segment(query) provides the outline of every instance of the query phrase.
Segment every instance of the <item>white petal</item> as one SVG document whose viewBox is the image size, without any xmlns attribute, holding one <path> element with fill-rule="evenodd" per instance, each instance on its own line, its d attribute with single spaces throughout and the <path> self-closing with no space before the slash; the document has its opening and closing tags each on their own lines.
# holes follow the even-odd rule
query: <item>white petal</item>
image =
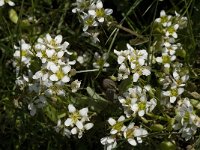
<svg viewBox="0 0 200 150">
<path fill-rule="evenodd" d="M 156 60 L 157 62 L 162 63 L 163 60 L 162 57 L 157 57 Z"/>
<path fill-rule="evenodd" d="M 170 96 L 171 95 L 170 91 L 163 91 L 163 95 L 166 96 Z"/>
<path fill-rule="evenodd" d="M 51 34 L 46 34 L 46 38 L 49 43 L 50 43 L 52 39 L 50 35 Z"/>
<path fill-rule="evenodd" d="M 129 137 L 128 141 L 131 145 L 136 146 L 137 144 L 135 140 L 130 138 Z"/>
<path fill-rule="evenodd" d="M 118 122 L 121 122 L 125 120 L 125 117 L 124 116 L 120 116 L 118 120 Z"/>
<path fill-rule="evenodd" d="M 83 129 L 83 125 L 81 121 L 77 121 L 76 123 L 76 127 L 77 125 L 78 129 L 82 130 L 80 129 Z"/>
<path fill-rule="evenodd" d="M 60 44 L 62 41 L 62 35 L 57 35 L 55 38 L 56 44 Z"/>
<path fill-rule="evenodd" d="M 11 6 L 15 6 L 15 3 L 11 1 L 8 1 L 8 4 Z"/>
<path fill-rule="evenodd" d="M 110 132 L 110 134 L 114 134 L 113 135 L 117 133 L 118 131 L 116 129 L 112 129 Z"/>
<path fill-rule="evenodd" d="M 98 17 L 98 21 L 102 23 L 103 21 L 104 23 L 104 17 L 100 17 L 99 19 Z"/>
<path fill-rule="evenodd" d="M 74 104 L 69 104 L 68 107 L 69 112 L 72 113 L 76 111 L 76 108 L 72 105 Z"/>
<path fill-rule="evenodd" d="M 113 12 L 113 10 L 111 9 L 105 9 L 105 14 L 107 15 L 111 15 Z"/>
<path fill-rule="evenodd" d="M 137 82 L 140 76 L 138 73 L 134 73 L 133 78 L 133 82 Z"/>
<path fill-rule="evenodd" d="M 47 58 L 51 58 L 55 52 L 55 50 L 51 49 L 53 50 L 46 50 L 46 55 L 49 57 Z"/>
<path fill-rule="evenodd" d="M 84 128 L 87 130 L 91 129 L 94 125 L 93 123 L 88 123 L 86 124 L 85 124 Z"/>
<path fill-rule="evenodd" d="M 166 16 L 166 14 L 164 10 L 161 10 L 160 15 L 161 17 Z"/>
<path fill-rule="evenodd" d="M 66 74 L 71 70 L 71 66 L 69 65 L 68 65 L 64 67 L 63 66 L 62 70 L 64 74 Z"/>
<path fill-rule="evenodd" d="M 57 54 L 58 59 L 59 58 L 63 57 L 64 53 L 64 51 L 59 51 Z"/>
<path fill-rule="evenodd" d="M 67 120 L 65 120 L 64 125 L 66 126 L 70 126 L 72 123 L 72 119 L 71 118 L 67 118 Z"/>
<path fill-rule="evenodd" d="M 138 59 L 139 64 L 142 66 L 144 65 L 145 61 L 144 59 Z"/>
<path fill-rule="evenodd" d="M 87 115 L 88 111 L 88 108 L 81 108 L 83 109 L 79 110 L 80 115 L 83 116 L 89 116 Z"/>
<path fill-rule="evenodd" d="M 49 77 L 51 81 L 58 81 L 58 77 L 54 74 Z"/>
<path fill-rule="evenodd" d="M 88 14 L 92 16 L 96 16 L 96 14 L 95 10 L 90 10 L 89 9 Z"/>
<path fill-rule="evenodd" d="M 144 136 L 145 136 L 149 133 L 144 129 L 140 128 L 139 129 L 135 129 L 134 132 L 134 136 L 138 137 L 137 136 L 139 137 Z"/>
<path fill-rule="evenodd" d="M 71 131 L 72 134 L 77 134 L 78 130 L 75 126 Z"/>
<path fill-rule="evenodd" d="M 172 97 L 170 97 L 170 103 L 174 103 L 176 101 L 176 97 L 174 96 Z"/>
<path fill-rule="evenodd" d="M 140 110 L 138 113 L 139 116 L 144 116 L 145 113 L 144 110 Z"/>
<path fill-rule="evenodd" d="M 178 95 L 180 95 L 184 92 L 184 88 L 178 88 Z"/>
<path fill-rule="evenodd" d="M 50 65 L 49 69 L 54 73 L 56 73 L 59 69 L 59 67 L 54 64 Z"/>
<path fill-rule="evenodd" d="M 108 123 L 112 126 L 116 124 L 116 122 L 113 118 L 109 118 L 108 121 Z"/>
<path fill-rule="evenodd" d="M 124 56 L 118 56 L 118 64 L 122 64 L 124 62 L 125 58 Z"/>
<path fill-rule="evenodd" d="M 138 143 L 142 143 L 142 141 L 141 137 L 137 137 L 137 141 Z"/>
<path fill-rule="evenodd" d="M 167 64 L 164 64 L 165 69 L 166 68 L 170 68 L 170 64 L 169 63 L 165 63 Z"/>
<path fill-rule="evenodd" d="M 136 65 L 135 63 L 131 63 L 131 69 L 135 69 Z"/>
<path fill-rule="evenodd" d="M 98 3 L 96 5 L 97 9 L 99 9 L 103 8 L 103 4 L 101 0 L 100 0 L 96 2 Z"/>
<path fill-rule="evenodd" d="M 61 81 L 64 83 L 68 83 L 70 80 L 71 79 L 67 76 L 64 76 Z"/>
<path fill-rule="evenodd" d="M 131 48 L 131 45 L 127 43 L 126 45 L 128 50 L 134 50 L 132 46 Z"/>
<path fill-rule="evenodd" d="M 4 0 L 0 0 L 0 6 L 3 6 L 5 4 Z"/>
<path fill-rule="evenodd" d="M 143 75 L 147 76 L 151 74 L 151 72 L 147 69 L 143 69 L 142 72 Z"/>
</svg>

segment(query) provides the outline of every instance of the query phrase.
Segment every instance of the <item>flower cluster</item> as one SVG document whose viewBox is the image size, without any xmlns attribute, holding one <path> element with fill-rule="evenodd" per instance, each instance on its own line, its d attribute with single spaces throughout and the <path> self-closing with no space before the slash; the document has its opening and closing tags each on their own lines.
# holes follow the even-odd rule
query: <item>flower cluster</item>
<svg viewBox="0 0 200 150">
<path fill-rule="evenodd" d="M 74 135 L 78 134 L 78 138 L 81 138 L 84 132 L 87 130 L 91 129 L 93 127 L 93 123 L 90 123 L 90 117 L 88 115 L 88 108 L 83 108 L 80 110 L 76 110 L 76 109 L 73 104 L 69 104 L 68 107 L 69 115 L 68 113 L 69 118 L 67 118 L 64 122 L 64 124 L 63 125 L 60 119 L 59 119 L 56 127 L 55 128 L 57 132 L 63 131 L 63 135 L 68 136 L 68 138 L 71 134 Z"/>
<path fill-rule="evenodd" d="M 182 70 L 184 70 L 181 63 L 177 62 L 177 51 L 183 50 L 182 46 L 180 43 L 176 43 L 176 39 L 178 38 L 177 31 L 179 29 L 181 29 L 186 26 L 187 17 L 182 17 L 177 13 L 176 12 L 176 16 L 166 15 L 165 11 L 163 9 L 160 14 L 160 18 L 157 18 L 155 21 L 158 26 L 158 29 L 162 36 L 161 36 L 159 40 L 161 41 L 161 55 L 163 55 L 159 57 L 155 57 L 157 62 L 162 64 L 164 68 L 164 72 L 163 77 L 159 78 L 163 86 L 163 93 L 162 91 L 163 100 L 168 100 L 169 98 L 170 103 L 174 103 L 180 95 L 184 92 L 184 88 L 185 84 L 189 77 L 186 72 Z"/>
<path fill-rule="evenodd" d="M 10 0 L 0 0 L 0 6 L 2 6 L 6 3 L 7 3 L 11 6 L 15 6 L 15 3 Z"/>
<path fill-rule="evenodd" d="M 163 93 L 162 91 L 163 96 L 171 98 L 170 99 L 170 103 L 174 103 L 176 101 L 177 97 L 181 95 L 184 91 L 184 87 L 186 83 L 189 78 L 189 75 L 188 75 L 183 72 L 180 71 L 182 70 L 174 69 L 173 74 L 170 78 L 170 76 L 166 76 L 165 78 L 165 83 L 163 89 Z M 166 79 L 166 78 L 168 78 L 168 82 Z M 162 80 L 164 80 L 163 78 Z"/>
<path fill-rule="evenodd" d="M 110 124 L 111 128 L 110 135 L 101 139 L 101 142 L 104 146 L 105 144 L 106 149 L 109 150 L 115 148 L 117 145 L 117 139 L 125 138 L 128 142 L 130 144 L 133 146 L 136 146 L 138 142 L 139 143 L 142 143 L 142 137 L 146 137 L 148 134 L 148 132 L 144 129 L 140 127 L 137 126 L 136 127 L 134 122 L 132 122 L 127 126 L 124 125 L 125 120 L 126 121 L 124 116 L 120 116 L 117 121 L 115 119 L 111 118 L 108 119 L 108 123 Z"/>
<path fill-rule="evenodd" d="M 99 68 L 108 67 L 110 66 L 109 63 L 106 62 L 107 58 L 108 58 L 108 54 L 106 53 L 104 53 L 102 57 L 100 56 L 98 52 L 95 52 L 94 56 L 95 62 L 93 63 L 93 67 L 99 69 Z"/>
<path fill-rule="evenodd" d="M 111 10 L 113 9 L 105 9 L 103 8 L 103 4 L 101 0 L 96 0 L 98 1 L 92 0 L 77 0 L 75 4 L 73 5 L 77 6 L 71 11 L 74 13 L 80 13 L 81 17 L 84 22 L 84 26 L 83 31 L 87 31 L 89 27 L 91 27 L 98 26 L 99 24 L 104 22 L 106 18 L 106 16 L 111 15 L 113 11 Z"/>
<path fill-rule="evenodd" d="M 181 16 L 177 13 L 176 12 L 176 16 L 172 17 L 171 15 L 166 15 L 165 11 L 163 9 L 160 13 L 160 18 L 158 18 L 154 21 L 159 25 L 159 29 L 158 29 L 162 35 L 161 43 L 162 47 L 162 56 L 158 57 L 156 57 L 156 61 L 159 63 L 164 64 L 162 65 L 166 68 L 170 68 L 171 62 L 175 61 L 176 59 L 176 51 L 182 49 L 182 47 L 180 43 L 176 43 L 176 39 L 178 38 L 177 31 L 179 28 L 181 29 L 186 26 L 187 17 L 179 17 Z"/>
<path fill-rule="evenodd" d="M 28 70 L 28 77 L 25 73 L 17 78 L 16 83 L 24 89 L 27 85 L 30 93 L 34 93 L 35 95 L 45 97 L 60 96 L 64 96 L 67 89 L 70 88 L 72 92 L 76 92 L 80 86 L 80 81 L 76 80 L 70 83 L 71 77 L 76 74 L 76 70 L 71 67 L 77 62 L 74 60 L 70 61 L 69 57 L 72 53 L 67 50 L 69 43 L 67 42 L 62 43 L 62 35 L 57 35 L 54 39 L 47 33 L 46 36 L 42 38 L 38 38 L 36 43 L 32 46 L 28 44 L 23 40 L 19 42 L 20 47 L 15 46 L 16 52 L 15 50 L 14 56 L 16 60 L 14 63 L 17 69 L 17 76 L 19 73 L 19 71 L 23 72 L 23 69 L 25 66 Z M 39 101 L 35 101 L 30 103 L 29 108 L 31 111 L 35 112 L 35 108 Z"/>
<path fill-rule="evenodd" d="M 200 127 L 200 118 L 195 114 L 193 110 L 193 106 L 191 104 L 189 99 L 188 98 L 184 98 L 186 99 L 179 101 L 178 105 L 177 114 L 175 118 L 176 120 L 176 122 L 173 127 L 175 130 L 179 130 L 179 131 L 182 135 L 182 137 L 186 139 L 186 141 L 192 138 L 192 137 L 196 132 L 198 127 Z"/>
<path fill-rule="evenodd" d="M 147 59 L 148 55 L 147 51 L 143 49 L 144 50 L 137 50 L 132 47 L 128 44 L 127 45 L 127 50 L 122 50 L 120 51 L 114 50 L 114 52 L 118 57 L 118 64 L 120 65 L 118 75 L 118 81 L 123 80 L 127 78 L 128 78 L 131 73 L 133 74 L 133 82 L 137 82 L 138 80 L 141 75 L 149 76 L 151 74 L 150 69 L 147 65 Z"/>
<path fill-rule="evenodd" d="M 101 24 L 106 21 L 107 17 L 108 16 L 112 14 L 113 10 L 111 9 L 105 9 L 103 8 L 103 4 L 101 0 L 76 0 L 76 4 L 75 2 L 74 5 L 77 6 L 73 9 L 72 10 L 73 13 L 78 13 L 80 15 L 81 19 L 82 20 L 84 24 L 83 31 L 92 37 L 93 37 L 94 40 L 92 41 L 96 42 L 100 40 L 97 37 L 99 33 L 97 32 L 87 32 L 87 30 L 91 27 L 96 27 L 100 25 Z"/>
<path fill-rule="evenodd" d="M 154 109 L 157 104 L 157 103 L 156 99 L 152 98 L 153 99 L 148 100 L 147 93 L 146 95 L 147 91 L 146 89 L 143 89 L 139 86 L 134 86 L 133 88 L 129 88 L 128 91 L 123 94 L 123 96 L 119 96 L 118 99 L 119 101 L 122 105 L 124 109 L 124 112 L 128 118 L 132 116 L 136 116 L 134 115 L 137 114 L 140 116 L 144 116 L 145 113 L 149 113 L 150 112 Z"/>
</svg>

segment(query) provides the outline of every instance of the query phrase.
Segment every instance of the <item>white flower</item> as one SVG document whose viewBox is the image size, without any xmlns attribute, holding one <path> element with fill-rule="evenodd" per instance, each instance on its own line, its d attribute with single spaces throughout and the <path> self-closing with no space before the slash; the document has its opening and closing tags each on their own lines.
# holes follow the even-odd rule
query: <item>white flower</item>
<svg viewBox="0 0 200 150">
<path fill-rule="evenodd" d="M 130 74 L 130 72 L 129 67 L 128 69 L 124 63 L 122 63 L 119 68 L 118 75 L 118 81 L 122 80 L 127 79 Z"/>
<path fill-rule="evenodd" d="M 129 76 L 131 71 L 133 74 L 133 82 L 137 82 L 140 76 L 143 75 L 148 76 L 151 74 L 150 69 L 146 64 L 146 59 L 147 61 L 148 53 L 147 54 L 146 50 L 136 50 L 128 44 L 127 45 L 127 49 L 129 50 L 120 51 L 114 50 L 114 53 L 118 56 L 118 60 L 117 60 L 120 65 L 118 76 L 118 80 L 120 80 L 128 78 L 128 74 Z M 127 63 L 128 60 L 128 65 Z"/>
<path fill-rule="evenodd" d="M 162 53 L 162 57 L 157 57 L 156 60 L 158 63 L 162 63 L 163 64 L 165 68 L 170 68 L 170 66 L 171 62 L 175 60 L 176 58 L 176 56 L 174 55 L 171 56 L 166 53 Z"/>
<path fill-rule="evenodd" d="M 200 127 L 200 119 L 193 111 L 193 107 L 190 102 L 188 98 L 185 98 L 185 99 L 178 102 L 179 105 L 177 109 L 177 114 L 175 118 L 176 119 L 176 123 L 173 126 L 173 127 L 175 130 L 179 130 L 180 134 L 181 132 L 182 134 L 181 136 L 186 139 L 186 141 L 193 137 L 196 132 L 197 128 Z"/>
<path fill-rule="evenodd" d="M 84 30 L 84 32 L 88 30 L 89 27 L 93 27 L 98 26 L 98 22 L 96 20 L 95 22 L 95 17 L 89 14 L 85 13 L 81 16 L 84 22 L 83 32 Z"/>
<path fill-rule="evenodd" d="M 125 119 L 125 117 L 124 116 L 120 116 L 117 121 L 115 119 L 111 118 L 108 119 L 108 123 L 112 126 L 112 128 L 110 132 L 111 134 L 115 134 L 120 133 L 120 132 L 125 130 L 125 127 L 123 123 Z"/>
<path fill-rule="evenodd" d="M 66 119 L 64 123 L 65 126 L 68 127 L 72 127 L 71 132 L 73 134 L 78 134 L 78 138 L 81 138 L 84 131 L 87 130 L 91 129 L 93 127 L 93 123 L 85 123 L 89 121 L 88 110 L 88 108 L 82 108 L 82 109 L 78 111 L 73 105 L 74 104 L 69 104 L 68 106 L 69 114 L 69 118 Z"/>
<path fill-rule="evenodd" d="M 89 10 L 88 13 L 89 14 L 92 16 L 96 17 L 97 19 L 100 23 L 104 22 L 105 19 L 104 19 L 107 15 L 111 15 L 113 11 L 112 9 L 105 9 L 103 8 L 103 4 L 101 0 L 98 0 L 96 3 L 96 5 L 94 5 L 95 8 Z"/>
<path fill-rule="evenodd" d="M 80 88 L 81 82 L 81 81 L 76 80 L 71 83 L 71 87 L 73 94 L 75 91 L 76 93 L 79 88 Z"/>
<path fill-rule="evenodd" d="M 144 116 L 144 114 L 149 112 L 153 111 L 153 110 L 157 104 L 157 101 L 155 99 L 151 99 L 150 101 L 147 100 L 146 91 L 147 90 L 143 89 L 139 86 L 134 86 L 133 88 L 129 88 L 128 91 L 123 94 L 123 97 L 119 96 L 118 98 L 120 102 L 124 108 L 124 113 L 125 113 L 127 117 L 129 117 L 131 116 L 130 113 L 136 114 L 137 112 L 139 116 Z"/>
<path fill-rule="evenodd" d="M 118 57 L 118 64 L 121 64 L 127 59 L 130 52 L 129 50 L 120 51 L 114 50 L 114 52 Z"/>
<path fill-rule="evenodd" d="M 95 52 L 94 56 L 95 60 L 95 62 L 93 64 L 94 67 L 98 69 L 102 67 L 109 67 L 110 66 L 109 63 L 106 62 L 107 58 L 108 58 L 108 54 L 106 53 L 103 54 L 103 56 L 100 56 L 98 52 Z"/>
<path fill-rule="evenodd" d="M 179 26 L 180 25 L 176 24 L 173 26 L 169 26 L 169 27 L 165 29 L 165 36 L 167 37 L 172 36 L 173 38 L 177 38 L 178 36 L 176 32 L 178 30 Z"/>
<path fill-rule="evenodd" d="M 13 55 L 17 61 L 18 61 L 22 63 L 27 67 L 29 68 L 31 59 L 31 56 L 34 54 L 31 52 L 31 48 L 30 44 L 28 44 L 22 39 L 19 43 L 20 47 L 14 46 L 14 47 L 16 50 L 14 54 Z M 15 63 L 18 65 L 19 65 L 18 62 Z"/>
<path fill-rule="evenodd" d="M 136 123 L 131 122 L 133 123 L 130 123 L 126 129 L 125 128 L 124 134 L 123 134 L 125 138 L 126 138 L 130 145 L 131 144 L 132 146 L 136 146 L 138 142 L 139 143 L 142 143 L 142 137 L 146 137 L 148 134 L 148 133 L 145 129 L 141 128 L 139 128 L 136 126 L 133 125 Z"/>
<path fill-rule="evenodd" d="M 180 87 L 184 87 L 185 85 L 185 84 L 189 78 L 189 75 L 185 74 L 187 75 L 183 75 L 181 76 L 176 69 L 175 71 L 174 69 L 173 74 L 173 76 L 175 84 Z"/>
<path fill-rule="evenodd" d="M 117 145 L 116 138 L 113 136 L 108 136 L 101 139 L 101 144 L 105 145 L 105 149 L 107 150 L 111 150 L 115 148 Z"/>
<path fill-rule="evenodd" d="M 174 103 L 179 95 L 181 95 L 184 91 L 184 89 L 183 88 L 179 88 L 173 83 L 169 91 L 163 91 L 163 95 L 165 96 L 169 96 L 170 98 L 170 103 Z"/>
<path fill-rule="evenodd" d="M 154 21 L 160 23 L 165 27 L 170 26 L 172 24 L 171 20 L 172 16 L 168 15 L 168 17 L 163 9 L 160 13 L 160 18 L 158 18 Z"/>
</svg>

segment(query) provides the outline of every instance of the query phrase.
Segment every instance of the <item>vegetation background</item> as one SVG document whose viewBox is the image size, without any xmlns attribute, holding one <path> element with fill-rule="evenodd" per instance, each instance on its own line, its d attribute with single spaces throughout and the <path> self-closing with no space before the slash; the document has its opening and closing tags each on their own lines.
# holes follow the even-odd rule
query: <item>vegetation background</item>
<svg viewBox="0 0 200 150">
<path fill-rule="evenodd" d="M 184 44 L 186 52 L 186 63 L 190 69 L 190 81 L 187 86 L 187 91 L 195 91 L 200 94 L 200 4 L 199 0 L 125 0 L 103 0 L 104 7 L 113 9 L 113 25 L 109 27 L 102 25 L 99 37 L 101 44 L 96 44 L 92 43 L 82 35 L 82 25 L 79 21 L 77 15 L 71 12 L 75 1 L 71 0 L 15 0 L 15 7 L 11 7 L 7 5 L 0 7 L 0 149 L 18 149 L 22 150 L 43 149 L 51 150 L 58 149 L 76 150 L 103 149 L 103 147 L 100 143 L 100 139 L 108 132 L 106 129 L 106 119 L 116 113 L 115 109 L 119 106 L 110 104 L 103 106 L 101 114 L 95 117 L 95 128 L 92 129 L 80 139 L 72 138 L 70 139 L 55 132 L 54 127 L 56 124 L 47 116 L 54 110 L 39 112 L 35 117 L 29 116 L 29 111 L 26 105 L 18 106 L 25 93 L 21 92 L 15 85 L 15 77 L 16 79 L 15 69 L 12 64 L 14 49 L 14 45 L 22 38 L 26 39 L 32 43 L 41 35 L 46 33 L 59 34 L 63 35 L 64 39 L 70 43 L 70 49 L 75 50 L 79 53 L 86 52 L 93 54 L 96 52 L 102 53 L 115 48 L 120 49 L 129 42 L 134 46 L 141 47 L 141 44 L 147 48 L 151 45 L 152 29 L 152 23 L 155 18 L 159 17 L 161 10 L 165 10 L 168 14 L 174 14 L 175 10 L 188 18 L 188 27 L 179 33 L 180 39 Z M 89 86 L 95 91 L 101 95 L 105 90 L 101 81 L 116 72 L 118 68 L 112 68 L 113 70 L 105 72 L 101 70 L 99 72 L 79 74 L 76 77 L 82 80 L 82 84 Z M 149 145 L 139 145 L 138 149 L 156 149 L 157 145 L 161 143 L 164 138 L 163 137 L 156 140 L 148 139 Z M 188 144 L 196 144 L 200 150 L 200 137 L 198 132 L 195 142 L 191 140 L 187 142 L 179 141 L 179 149 L 185 149 Z M 81 92 L 71 95 L 81 100 L 88 98 L 85 89 L 82 89 Z M 18 18 L 17 22 L 13 21 L 9 15 L 11 8 L 16 11 Z M 122 27 L 115 36 L 111 37 L 113 30 L 118 27 L 116 25 L 123 21 Z M 112 60 L 117 59 L 113 56 L 107 61 L 113 66 L 118 64 Z M 136 149 L 129 146 L 119 145 L 119 149 Z M 31 16 L 37 17 L 37 22 L 26 20 Z M 92 68 L 92 64 L 88 64 L 85 68 L 85 70 Z M 144 37 L 141 39 L 137 37 Z"/>
</svg>

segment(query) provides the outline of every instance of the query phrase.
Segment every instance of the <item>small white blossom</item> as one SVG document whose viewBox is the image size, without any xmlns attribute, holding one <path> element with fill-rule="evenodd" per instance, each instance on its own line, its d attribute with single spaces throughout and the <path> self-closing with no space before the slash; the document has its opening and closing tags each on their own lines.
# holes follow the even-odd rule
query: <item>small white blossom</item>
<svg viewBox="0 0 200 150">
<path fill-rule="evenodd" d="M 132 146 L 136 146 L 138 142 L 139 143 L 142 143 L 142 137 L 146 137 L 148 134 L 148 133 L 145 129 L 137 127 L 136 125 L 135 127 L 133 122 L 131 123 L 130 123 L 126 129 L 125 128 L 124 134 L 123 134 L 125 138 L 126 138 L 130 145 L 131 144 Z"/>
<path fill-rule="evenodd" d="M 102 138 L 100 142 L 101 142 L 101 144 L 105 145 L 105 149 L 107 150 L 111 150 L 115 148 L 116 148 L 117 144 L 116 139 L 115 137 L 111 135 L 112 136 L 109 136 Z"/>
<path fill-rule="evenodd" d="M 142 89 L 142 88 L 138 86 L 134 86 L 133 88 L 129 88 L 128 91 L 123 94 L 123 98 L 122 96 L 117 97 L 124 108 L 124 112 L 128 118 L 129 117 L 137 113 L 140 116 L 144 116 L 144 114 L 150 112 L 156 107 L 157 103 L 158 102 L 154 99 L 152 99 L 149 101 L 147 100 L 146 89 Z"/>
<path fill-rule="evenodd" d="M 106 62 L 107 58 L 108 58 L 108 54 L 106 53 L 103 54 L 103 56 L 100 56 L 98 52 L 95 52 L 94 56 L 95 60 L 95 62 L 93 64 L 94 67 L 98 69 L 104 67 L 109 67 L 110 66 L 109 63 Z"/>
<path fill-rule="evenodd" d="M 186 141 L 192 138 L 196 132 L 197 128 L 199 128 L 200 126 L 200 118 L 194 113 L 193 108 L 193 107 L 190 102 L 188 98 L 183 99 L 185 100 L 179 101 L 179 105 L 177 110 L 177 114 L 175 118 L 176 120 L 176 122 L 173 127 L 175 130 L 179 130 L 180 134 L 181 132 L 182 134 L 181 136 L 186 139 Z"/>
<path fill-rule="evenodd" d="M 166 96 L 170 97 L 170 103 L 174 103 L 176 101 L 177 97 L 181 95 L 184 91 L 184 88 L 180 88 L 178 87 L 173 83 L 171 86 L 170 90 L 168 91 L 163 91 L 163 95 Z"/>
<path fill-rule="evenodd" d="M 163 64 L 165 68 L 170 68 L 170 66 L 171 62 L 175 60 L 176 58 L 176 56 L 174 55 L 171 56 L 166 53 L 162 53 L 162 57 L 157 57 L 156 60 L 157 62 Z"/>
<path fill-rule="evenodd" d="M 163 9 L 160 13 L 160 18 L 158 18 L 154 21 L 160 23 L 161 23 L 164 27 L 171 26 L 172 22 L 171 21 L 172 16 L 169 15 L 167 16 L 165 11 Z"/>
<path fill-rule="evenodd" d="M 77 111 L 73 104 L 69 104 L 68 106 L 69 114 L 69 118 L 67 118 L 64 123 L 64 124 L 66 127 L 70 127 L 72 128 L 71 130 L 71 134 L 78 134 L 78 138 L 81 138 L 84 131 L 87 130 L 91 129 L 93 127 L 93 123 L 88 123 L 89 119 L 90 121 L 88 114 L 88 108 L 82 108 L 81 110 Z"/>
<path fill-rule="evenodd" d="M 120 116 L 117 121 L 115 119 L 111 118 L 108 119 L 108 123 L 110 124 L 112 128 L 110 132 L 111 134 L 115 134 L 120 133 L 120 132 L 125 130 L 125 127 L 123 123 L 125 119 L 125 117 L 124 116 Z"/>
</svg>

